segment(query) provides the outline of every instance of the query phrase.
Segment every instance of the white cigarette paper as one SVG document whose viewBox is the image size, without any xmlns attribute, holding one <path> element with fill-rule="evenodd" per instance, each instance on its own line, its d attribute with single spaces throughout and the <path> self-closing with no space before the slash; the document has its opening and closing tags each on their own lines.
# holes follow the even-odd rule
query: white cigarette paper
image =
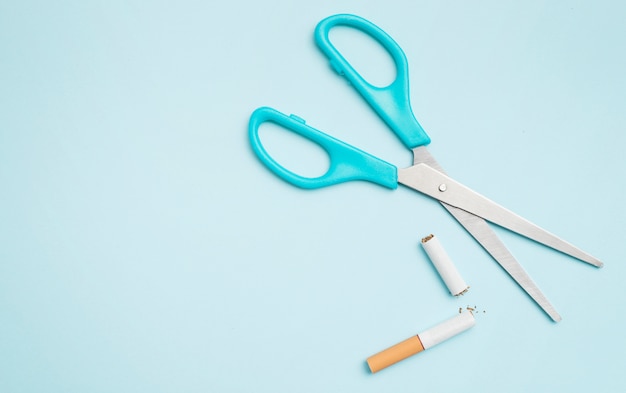
<svg viewBox="0 0 626 393">
<path fill-rule="evenodd" d="M 470 328 L 475 325 L 475 318 L 471 312 L 464 312 L 439 324 L 419 334 L 418 335 L 423 345 L 424 349 L 428 349 Z"/>
<path fill-rule="evenodd" d="M 421 243 L 424 249 L 452 295 L 457 296 L 465 293 L 469 288 L 461 276 L 457 269 L 441 244 L 438 238 L 432 234 L 422 239 Z"/>
</svg>

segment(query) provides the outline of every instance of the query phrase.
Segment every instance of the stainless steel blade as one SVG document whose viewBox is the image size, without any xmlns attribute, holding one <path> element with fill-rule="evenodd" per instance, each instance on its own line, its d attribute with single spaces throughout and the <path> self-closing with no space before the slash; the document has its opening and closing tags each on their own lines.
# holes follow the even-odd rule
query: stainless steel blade
<svg viewBox="0 0 626 393">
<path fill-rule="evenodd" d="M 584 252 L 576 247 L 481 195 L 428 165 L 422 163 L 398 171 L 398 182 L 448 204 L 464 210 L 512 231 L 583 261 L 598 267 L 604 265 L 598 259 Z"/>
<path fill-rule="evenodd" d="M 442 205 L 492 257 L 509 275 L 546 313 L 550 318 L 556 322 L 560 321 L 561 317 L 530 277 L 502 242 L 497 235 L 484 219 L 459 208 L 450 205 L 440 201 Z M 441 167 L 430 153 L 425 147 L 419 147 L 413 150 L 414 154 L 414 164 L 425 164 L 444 173 Z"/>
</svg>

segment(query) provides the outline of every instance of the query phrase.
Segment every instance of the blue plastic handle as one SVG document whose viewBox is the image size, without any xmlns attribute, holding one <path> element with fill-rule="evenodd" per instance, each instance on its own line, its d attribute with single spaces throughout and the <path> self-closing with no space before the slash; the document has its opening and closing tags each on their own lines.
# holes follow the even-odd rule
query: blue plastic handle
<svg viewBox="0 0 626 393">
<path fill-rule="evenodd" d="M 327 17 L 319 23 L 315 30 L 315 40 L 318 46 L 329 59 L 333 69 L 341 75 L 345 76 L 348 80 L 409 149 L 429 144 L 430 139 L 416 119 L 411 108 L 409 94 L 408 65 L 406 57 L 399 45 L 386 33 L 378 27 L 365 19 L 354 15 L 346 14 L 341 14 Z M 345 26 L 359 30 L 375 39 L 386 49 L 393 59 L 397 70 L 396 79 L 389 85 L 385 87 L 377 87 L 368 82 L 354 69 L 329 40 L 329 31 L 335 26 Z"/>
<path fill-rule="evenodd" d="M 397 188 L 397 168 L 393 165 L 386 162 L 358 149 L 328 135 L 305 124 L 303 120 L 293 115 L 288 116 L 272 108 L 262 107 L 252 113 L 249 124 L 249 136 L 252 148 L 260 160 L 273 172 L 284 180 L 296 186 L 307 189 L 314 189 L 354 180 L 366 180 L 393 189 Z M 265 122 L 272 122 L 317 144 L 329 154 L 330 164 L 328 171 L 322 176 L 315 178 L 303 177 L 283 167 L 270 156 L 261 143 L 259 135 L 259 127 Z"/>
</svg>

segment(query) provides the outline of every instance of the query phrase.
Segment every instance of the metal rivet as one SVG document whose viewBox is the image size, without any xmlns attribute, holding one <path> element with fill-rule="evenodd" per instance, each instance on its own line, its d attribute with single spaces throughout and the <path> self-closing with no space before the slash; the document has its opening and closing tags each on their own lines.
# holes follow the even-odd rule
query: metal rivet
<svg viewBox="0 0 626 393">
<path fill-rule="evenodd" d="M 443 184 L 440 184 L 438 188 L 440 192 L 445 192 L 447 189 L 447 187 L 445 183 L 441 183 Z"/>
</svg>

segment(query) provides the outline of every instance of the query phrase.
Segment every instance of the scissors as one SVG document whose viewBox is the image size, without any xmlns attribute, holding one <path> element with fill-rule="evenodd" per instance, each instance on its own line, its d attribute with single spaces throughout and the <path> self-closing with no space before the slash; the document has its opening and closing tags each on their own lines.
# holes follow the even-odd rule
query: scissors
<svg viewBox="0 0 626 393">
<path fill-rule="evenodd" d="M 293 185 L 306 189 L 314 189 L 351 181 L 367 181 L 395 190 L 399 184 L 438 200 L 441 204 L 544 311 L 553 321 L 558 322 L 562 318 L 489 225 L 488 221 L 592 265 L 600 268 L 604 264 L 596 258 L 481 195 L 448 176 L 426 148 L 431 140 L 414 116 L 410 103 L 407 59 L 399 45 L 386 33 L 371 22 L 355 15 L 339 14 L 324 19 L 317 26 L 314 33 L 316 44 L 330 61 L 330 65 L 336 72 L 345 77 L 358 92 L 413 154 L 414 161 L 412 166 L 399 169 L 395 166 L 374 156 L 307 125 L 304 120 L 294 115 L 288 116 L 270 107 L 260 107 L 252 113 L 249 124 L 249 137 L 253 150 L 263 164 L 282 179 Z M 372 37 L 391 55 L 397 71 L 395 80 L 385 87 L 374 86 L 365 80 L 350 64 L 329 40 L 329 31 L 336 26 L 342 26 L 358 30 Z M 266 122 L 274 123 L 317 144 L 327 152 L 330 162 L 327 172 L 319 177 L 304 177 L 282 166 L 268 154 L 259 137 L 259 127 Z"/>
</svg>

